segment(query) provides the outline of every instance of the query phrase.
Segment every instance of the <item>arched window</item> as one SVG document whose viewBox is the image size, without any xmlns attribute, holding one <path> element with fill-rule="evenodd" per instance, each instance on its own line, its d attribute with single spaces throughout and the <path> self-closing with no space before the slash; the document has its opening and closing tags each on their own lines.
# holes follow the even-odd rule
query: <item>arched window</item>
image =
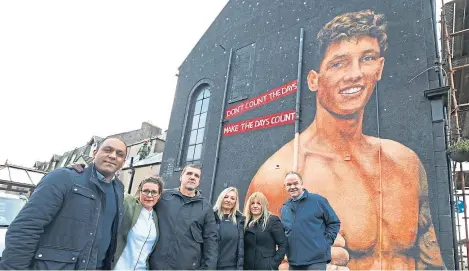
<svg viewBox="0 0 469 271">
<path fill-rule="evenodd" d="M 195 99 L 191 100 L 193 104 L 191 108 L 192 109 L 191 120 L 189 117 L 188 122 L 190 126 L 186 129 L 188 137 L 185 152 L 184 160 L 186 164 L 191 163 L 197 163 L 201 158 L 204 140 L 204 136 L 207 119 L 207 114 L 210 98 L 211 93 L 209 88 L 207 85 L 195 93 Z"/>
</svg>

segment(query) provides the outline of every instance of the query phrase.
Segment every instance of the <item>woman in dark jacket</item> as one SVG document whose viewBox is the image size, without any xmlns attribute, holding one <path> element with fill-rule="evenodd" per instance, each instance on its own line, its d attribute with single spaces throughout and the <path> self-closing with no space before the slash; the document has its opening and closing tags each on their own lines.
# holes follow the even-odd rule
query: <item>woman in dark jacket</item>
<svg viewBox="0 0 469 271">
<path fill-rule="evenodd" d="M 250 196 L 245 205 L 244 214 L 246 218 L 244 244 L 244 269 L 249 270 L 277 270 L 285 255 L 286 251 L 286 238 L 283 226 L 278 216 L 272 215 L 268 210 L 268 202 L 263 193 L 255 192 Z"/>
<path fill-rule="evenodd" d="M 239 203 L 238 190 L 234 187 L 229 187 L 222 191 L 218 198 L 214 207 L 215 216 L 219 230 L 219 250 L 217 266 L 217 270 L 242 270 L 244 262 L 244 218 L 239 211 Z"/>
</svg>

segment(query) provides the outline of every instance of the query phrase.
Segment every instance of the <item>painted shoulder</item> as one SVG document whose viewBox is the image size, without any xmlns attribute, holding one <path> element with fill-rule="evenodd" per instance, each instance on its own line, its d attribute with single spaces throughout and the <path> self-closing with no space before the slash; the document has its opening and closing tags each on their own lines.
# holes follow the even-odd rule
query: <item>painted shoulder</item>
<svg viewBox="0 0 469 271">
<path fill-rule="evenodd" d="M 387 139 L 381 139 L 381 148 L 382 154 L 393 161 L 397 164 L 409 165 L 407 163 L 419 163 L 420 160 L 415 152 L 406 146 L 399 142 L 393 140 Z"/>
<path fill-rule="evenodd" d="M 290 141 L 283 146 L 265 161 L 259 169 L 256 174 L 255 178 L 275 180 L 281 179 L 283 182 L 284 175 L 292 168 L 293 160 L 293 141 Z"/>
</svg>

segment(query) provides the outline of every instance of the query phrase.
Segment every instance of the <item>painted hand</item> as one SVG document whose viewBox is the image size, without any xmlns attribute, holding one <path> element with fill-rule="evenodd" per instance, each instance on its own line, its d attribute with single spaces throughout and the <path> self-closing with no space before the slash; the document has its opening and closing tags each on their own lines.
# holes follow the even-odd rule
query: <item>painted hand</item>
<svg viewBox="0 0 469 271">
<path fill-rule="evenodd" d="M 345 240 L 339 232 L 331 248 L 331 261 L 327 266 L 327 270 L 348 270 L 347 265 L 349 261 L 349 254 L 347 250 L 345 248 Z"/>
<path fill-rule="evenodd" d="M 327 270 L 341 270 L 345 271 L 350 269 L 347 266 L 349 259 L 349 254 L 345 248 L 345 240 L 339 232 L 331 248 L 331 262 L 327 266 Z M 286 255 L 279 267 L 279 270 L 288 270 L 289 268 L 288 261 Z"/>
</svg>

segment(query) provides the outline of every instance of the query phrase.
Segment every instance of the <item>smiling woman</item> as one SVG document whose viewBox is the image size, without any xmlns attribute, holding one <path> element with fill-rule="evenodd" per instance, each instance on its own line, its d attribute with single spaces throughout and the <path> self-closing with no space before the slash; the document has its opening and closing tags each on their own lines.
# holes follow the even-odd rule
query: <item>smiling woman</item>
<svg viewBox="0 0 469 271">
<path fill-rule="evenodd" d="M 286 253 L 286 236 L 282 225 L 278 216 L 271 214 L 268 208 L 268 201 L 264 194 L 260 192 L 254 192 L 248 199 L 244 208 L 244 215 L 246 216 L 244 253 L 244 269 L 253 270 L 277 270 Z"/>
<path fill-rule="evenodd" d="M 218 226 L 219 240 L 219 250 L 217 266 L 217 270 L 232 270 L 243 269 L 244 259 L 244 217 L 239 210 L 239 201 L 238 190 L 234 187 L 228 187 L 221 192 L 214 207 L 215 216 Z"/>
<path fill-rule="evenodd" d="M 113 269 L 120 270 L 148 270 L 148 259 L 156 244 L 159 237 L 158 218 L 156 213 L 152 208 L 158 201 L 163 189 L 163 180 L 159 177 L 152 177 L 144 180 L 140 183 L 136 197 L 129 195 L 124 199 L 124 215 L 121 228 L 118 234 L 117 247 L 114 259 L 117 259 L 117 262 L 113 262 Z"/>
</svg>

